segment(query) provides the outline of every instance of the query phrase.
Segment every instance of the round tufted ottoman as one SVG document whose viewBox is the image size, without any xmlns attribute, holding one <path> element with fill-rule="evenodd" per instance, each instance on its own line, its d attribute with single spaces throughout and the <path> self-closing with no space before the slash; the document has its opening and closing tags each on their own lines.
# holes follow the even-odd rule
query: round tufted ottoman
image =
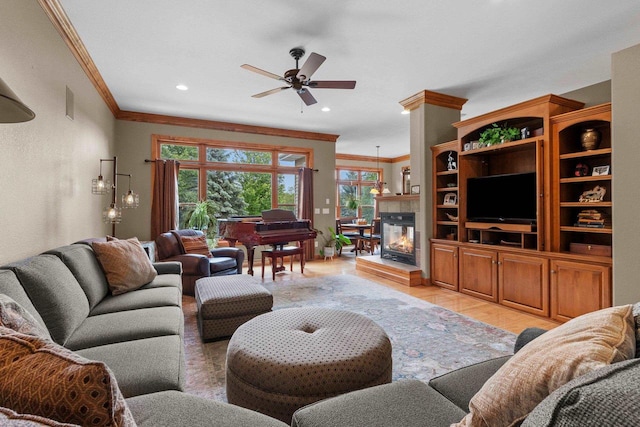
<svg viewBox="0 0 640 427">
<path fill-rule="evenodd" d="M 289 308 L 260 315 L 240 326 L 233 335 L 228 344 L 226 370 L 226 389 L 228 402 L 257 411 L 289 423 L 294 412 L 301 407 L 319 400 L 355 390 L 391 382 L 392 374 L 391 344 L 384 330 L 366 316 L 347 311 L 319 308 Z"/>
</svg>

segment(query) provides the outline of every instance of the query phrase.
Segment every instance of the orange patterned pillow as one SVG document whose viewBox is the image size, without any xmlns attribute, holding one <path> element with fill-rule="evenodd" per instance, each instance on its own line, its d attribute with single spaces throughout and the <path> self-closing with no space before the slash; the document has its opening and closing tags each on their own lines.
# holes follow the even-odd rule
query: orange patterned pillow
<svg viewBox="0 0 640 427">
<path fill-rule="evenodd" d="M 580 316 L 545 333 L 527 344 L 493 375 L 473 397 L 469 402 L 470 413 L 459 423 L 454 425 L 460 427 L 485 427 L 518 425 L 537 405 L 556 389 L 575 378 L 610 364 L 633 358 L 635 354 L 635 335 L 632 305 L 624 305 L 601 310 Z"/>
<path fill-rule="evenodd" d="M 157 273 L 138 239 L 134 237 L 126 240 L 112 240 L 105 242 L 93 242 L 92 247 L 102 267 L 113 295 L 117 295 L 137 289 L 150 282 L 157 276 Z"/>
<path fill-rule="evenodd" d="M 135 422 L 111 372 L 103 362 L 90 361 L 49 340 L 21 333 L 0 326 L 0 405 L 22 414 L 32 414 L 65 423 L 88 425 L 136 426 Z"/>
<path fill-rule="evenodd" d="M 186 253 L 191 254 L 200 254 L 212 257 L 211 253 L 206 240 L 206 236 L 202 235 L 197 236 L 180 236 L 180 238 Z"/>
</svg>

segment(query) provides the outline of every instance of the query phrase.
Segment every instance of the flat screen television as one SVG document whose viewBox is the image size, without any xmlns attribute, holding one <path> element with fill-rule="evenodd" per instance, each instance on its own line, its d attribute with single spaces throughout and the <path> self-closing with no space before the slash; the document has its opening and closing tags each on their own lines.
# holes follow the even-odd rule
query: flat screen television
<svg viewBox="0 0 640 427">
<path fill-rule="evenodd" d="M 537 212 L 537 200 L 536 177 L 535 172 L 486 176 L 467 179 L 467 217 L 468 221 L 484 222 L 529 224 L 536 222 Z"/>
</svg>

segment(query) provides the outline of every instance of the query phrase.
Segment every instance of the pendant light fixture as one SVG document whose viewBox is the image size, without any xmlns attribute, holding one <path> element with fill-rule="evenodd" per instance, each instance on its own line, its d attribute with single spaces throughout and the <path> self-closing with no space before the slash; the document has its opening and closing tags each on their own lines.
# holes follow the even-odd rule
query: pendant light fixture
<svg viewBox="0 0 640 427">
<path fill-rule="evenodd" d="M 379 195 L 382 190 L 383 183 L 380 180 L 379 156 L 379 150 L 380 146 L 378 145 L 376 146 L 377 152 L 376 158 L 377 166 L 377 171 L 378 177 L 373 187 L 370 191 L 370 194 Z"/>
<path fill-rule="evenodd" d="M 0 77 L 0 123 L 17 123 L 29 121 L 35 117 L 35 113 L 24 104 Z"/>
</svg>

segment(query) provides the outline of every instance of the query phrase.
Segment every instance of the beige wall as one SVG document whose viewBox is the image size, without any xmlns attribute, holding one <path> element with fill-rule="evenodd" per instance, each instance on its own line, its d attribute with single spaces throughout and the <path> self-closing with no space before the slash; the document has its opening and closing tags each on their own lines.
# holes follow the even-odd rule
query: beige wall
<svg viewBox="0 0 640 427">
<path fill-rule="evenodd" d="M 3 0 L 0 15 L 0 76 L 12 89 L 36 114 L 34 121 L 18 124 L 0 124 L 0 224 L 2 231 L 0 242 L 0 265 L 87 237 L 104 234 L 107 228 L 101 222 L 102 200 L 90 192 L 92 178 L 98 174 L 99 158 L 112 155 L 114 118 L 43 11 L 36 0 Z M 73 90 L 75 101 L 75 121 L 65 117 L 65 86 Z"/>
<path fill-rule="evenodd" d="M 238 142 L 261 143 L 273 145 L 304 147 L 314 151 L 314 168 L 319 169 L 314 175 L 314 208 L 329 208 L 329 214 L 314 215 L 314 226 L 322 231 L 335 224 L 335 188 L 334 181 L 335 159 L 335 143 L 331 142 L 269 136 L 166 125 L 161 125 L 118 120 L 116 124 L 116 154 L 118 158 L 118 168 L 120 172 L 132 174 L 132 189 L 140 194 L 140 208 L 133 210 L 124 210 L 122 223 L 117 226 L 116 235 L 120 237 L 136 236 L 143 241 L 155 237 L 150 235 L 151 193 L 151 164 L 143 162 L 151 157 L 151 138 L 153 134 L 181 137 L 188 137 Z M 330 203 L 326 205 L 326 198 Z"/>
<path fill-rule="evenodd" d="M 615 305 L 640 302 L 640 226 L 638 221 L 640 204 L 640 194 L 638 183 L 640 183 L 640 163 L 638 130 L 639 122 L 638 104 L 640 100 L 640 78 L 638 72 L 640 68 L 640 44 L 612 54 L 612 137 L 614 145 L 612 166 L 613 178 L 613 223 L 614 231 L 613 258 L 614 262 L 613 275 L 614 282 L 613 291 L 613 301 Z"/>
</svg>

